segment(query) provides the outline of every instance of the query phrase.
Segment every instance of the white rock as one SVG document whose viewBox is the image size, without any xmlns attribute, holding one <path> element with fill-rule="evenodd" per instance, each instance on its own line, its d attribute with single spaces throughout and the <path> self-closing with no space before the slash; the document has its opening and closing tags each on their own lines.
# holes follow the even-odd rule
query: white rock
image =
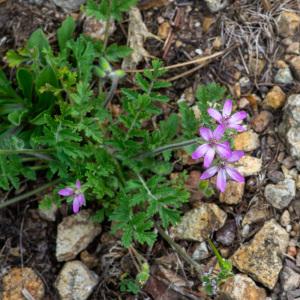
<svg viewBox="0 0 300 300">
<path fill-rule="evenodd" d="M 76 214 L 72 215 L 64 218 L 62 222 L 58 225 L 56 245 L 56 257 L 58 261 L 67 261 L 73 259 L 92 242 L 95 237 L 101 233 L 101 225 L 94 222 L 90 220 L 91 212 L 90 210 L 83 210 Z"/>
<path fill-rule="evenodd" d="M 265 197 L 268 202 L 274 207 L 278 209 L 282 209 L 288 206 L 293 199 L 295 198 L 296 192 L 296 185 L 294 180 L 288 178 L 283 181 L 282 181 L 277 184 L 268 184 L 265 188 Z"/>
<path fill-rule="evenodd" d="M 235 162 L 234 167 L 244 176 L 250 176 L 258 174 L 261 170 L 262 166 L 262 159 L 254 157 L 248 155 L 244 155 L 236 164 Z"/>
<path fill-rule="evenodd" d="M 196 247 L 192 255 L 192 258 L 197 261 L 200 261 L 207 258 L 211 256 L 211 255 L 208 249 L 206 242 L 202 242 L 197 246 Z"/>
<path fill-rule="evenodd" d="M 91 294 L 98 283 L 99 279 L 96 273 L 91 271 L 80 261 L 72 261 L 66 263 L 56 279 L 55 286 L 57 289 L 62 300 L 86 300 Z"/>
<path fill-rule="evenodd" d="M 228 4 L 228 0 L 205 0 L 206 3 L 211 12 L 217 12 L 225 8 Z"/>
<path fill-rule="evenodd" d="M 285 210 L 282 214 L 280 220 L 280 224 L 284 227 L 288 226 L 289 225 L 291 221 L 290 214 L 288 210 Z"/>
<path fill-rule="evenodd" d="M 285 68 L 279 69 L 277 73 L 274 78 L 276 83 L 281 84 L 292 84 L 294 79 L 293 78 L 291 71 L 289 67 L 287 67 Z"/>
<path fill-rule="evenodd" d="M 77 10 L 81 7 L 80 6 L 86 2 L 86 0 L 52 0 L 54 3 L 56 5 L 63 9 L 64 11 L 69 12 Z"/>
<path fill-rule="evenodd" d="M 250 130 L 237 134 L 234 138 L 234 142 L 233 140 L 235 150 L 242 150 L 248 152 L 255 150 L 260 147 L 259 135 L 252 130 Z"/>
</svg>

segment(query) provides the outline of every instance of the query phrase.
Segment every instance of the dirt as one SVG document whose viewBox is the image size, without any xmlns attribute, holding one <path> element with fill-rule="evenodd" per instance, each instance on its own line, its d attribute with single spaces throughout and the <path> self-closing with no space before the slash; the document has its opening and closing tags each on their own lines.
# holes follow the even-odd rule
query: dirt
<svg viewBox="0 0 300 300">
<path fill-rule="evenodd" d="M 194 59 L 200 55 L 209 55 L 218 51 L 224 51 L 224 55 L 209 61 L 207 65 L 183 76 L 183 73 L 191 71 L 191 66 L 180 68 L 168 72 L 168 78 L 179 76 L 178 80 L 173 80 L 173 88 L 167 92 L 175 102 L 188 87 L 194 91 L 198 85 L 214 81 L 226 86 L 233 97 L 237 99 L 246 98 L 250 105 L 246 108 L 251 116 L 257 115 L 261 109 L 261 101 L 274 84 L 274 77 L 277 70 L 275 62 L 283 58 L 285 46 L 281 43 L 272 23 L 283 9 L 298 10 L 297 1 L 285 1 L 285 7 L 278 1 L 271 1 L 272 9 L 268 10 L 260 1 L 239 0 L 220 13 L 211 14 L 202 1 L 175 1 L 168 5 L 162 3 L 158 9 L 144 4 L 142 12 L 146 26 L 151 33 L 157 35 L 162 22 L 170 23 L 170 29 L 165 40 L 148 39 L 145 46 L 151 56 L 162 58 L 167 66 Z M 104 224 L 104 230 L 99 241 L 95 241 L 87 250 L 96 255 L 101 261 L 101 265 L 93 269 L 100 275 L 100 282 L 90 299 L 148 299 L 204 299 L 199 280 L 163 240 L 159 240 L 152 249 L 142 248 L 138 249 L 150 262 L 153 275 L 138 298 L 128 295 L 120 295 L 118 278 L 125 273 L 134 274 L 131 257 L 121 246 L 119 240 L 109 235 L 109 224 Z M 20 203 L 0 211 L 0 278 L 10 267 L 24 265 L 33 268 L 45 283 L 46 293 L 45 299 L 58 299 L 57 293 L 52 286 L 62 265 L 55 260 L 55 244 L 57 224 L 65 214 L 63 207 L 59 213 L 59 217 L 54 223 L 42 220 L 37 212 L 37 196 L 28 201 Z M 0 59 L 10 47 L 14 49 L 22 46 L 30 34 L 40 26 L 52 42 L 55 38 L 55 31 L 66 15 L 52 5 L 31 5 L 11 0 L 0 2 Z M 243 201 L 235 207 L 222 206 L 229 216 L 227 223 L 239 225 L 241 219 L 249 209 L 249 202 L 254 196 L 261 197 L 266 183 L 274 181 L 281 170 L 282 161 L 289 158 L 286 147 L 275 130 L 281 121 L 282 111 L 275 112 L 267 129 L 260 133 L 260 148 L 251 154 L 256 157 L 262 157 L 264 168 L 260 175 L 247 178 Z M 234 242 L 229 246 L 219 246 L 225 257 L 229 257 L 245 239 L 241 235 L 240 226 L 230 226 L 235 232 Z M 179 288 L 170 287 L 170 274 L 166 275 L 158 266 L 162 262 L 184 281 L 184 285 Z M 300 93 L 300 82 L 281 86 L 286 94 Z M 190 255 L 193 251 L 193 242 L 180 242 Z M 258 222 L 246 240 L 251 238 L 264 222 Z M 197 165 L 184 166 L 189 173 L 200 169 Z M 124 34 L 120 33 L 109 41 L 124 41 Z M 205 261 L 205 268 L 209 269 L 215 261 L 211 259 Z M 249 78 L 249 83 L 245 85 L 238 84 L 243 77 Z M 23 190 L 31 190 L 24 182 Z M 260 61 L 264 61 L 264 67 L 259 68 Z M 278 213 L 272 211 L 273 216 L 278 217 Z M 10 196 L 2 194 L 4 200 Z M 126 22 L 120 26 L 126 29 Z M 280 286 L 276 294 L 280 295 Z"/>
</svg>

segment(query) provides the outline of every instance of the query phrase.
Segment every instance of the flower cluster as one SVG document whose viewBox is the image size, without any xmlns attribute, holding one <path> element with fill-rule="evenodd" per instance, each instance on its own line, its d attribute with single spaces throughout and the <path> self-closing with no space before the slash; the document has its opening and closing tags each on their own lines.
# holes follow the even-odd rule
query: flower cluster
<svg viewBox="0 0 300 300">
<path fill-rule="evenodd" d="M 199 133 L 205 142 L 205 143 L 199 146 L 192 154 L 192 159 L 198 159 L 204 156 L 204 166 L 206 169 L 201 176 L 200 179 L 205 180 L 217 174 L 217 178 L 216 187 L 222 192 L 224 192 L 226 188 L 226 181 L 228 176 L 235 181 L 240 182 L 244 182 L 244 178 L 237 170 L 230 166 L 230 164 L 236 162 L 244 155 L 243 151 L 231 151 L 230 144 L 228 141 L 222 141 L 224 134 L 227 129 L 233 129 L 239 132 L 246 130 L 245 126 L 241 122 L 247 117 L 247 113 L 244 111 L 237 112 L 232 115 L 232 100 L 226 100 L 223 109 L 222 114 L 218 111 L 212 108 L 208 109 L 208 114 L 219 124 L 214 131 L 204 127 L 199 129 Z M 215 165 L 211 166 L 215 159 Z M 215 157 L 217 153 L 219 157 Z"/>
</svg>

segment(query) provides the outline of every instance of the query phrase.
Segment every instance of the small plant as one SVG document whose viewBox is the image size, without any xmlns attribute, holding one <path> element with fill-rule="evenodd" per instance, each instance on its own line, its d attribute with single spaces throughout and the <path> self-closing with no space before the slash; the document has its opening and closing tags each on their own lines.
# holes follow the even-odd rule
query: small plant
<svg viewBox="0 0 300 300">
<path fill-rule="evenodd" d="M 210 239 L 208 241 L 211 248 L 213 252 L 217 259 L 219 269 L 221 270 L 214 272 L 210 272 L 204 275 L 202 278 L 203 285 L 207 294 L 211 296 L 217 294 L 219 286 L 227 279 L 232 276 L 233 276 L 232 269 L 232 264 L 227 260 L 222 257 L 218 250 Z"/>
</svg>

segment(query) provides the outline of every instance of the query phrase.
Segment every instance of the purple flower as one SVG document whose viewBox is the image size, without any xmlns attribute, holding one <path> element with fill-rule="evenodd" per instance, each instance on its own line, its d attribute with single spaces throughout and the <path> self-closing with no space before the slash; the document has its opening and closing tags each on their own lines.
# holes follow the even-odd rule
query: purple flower
<svg viewBox="0 0 300 300">
<path fill-rule="evenodd" d="M 230 147 L 228 142 L 219 142 L 223 136 L 225 130 L 224 126 L 219 126 L 212 132 L 210 129 L 206 128 L 200 128 L 199 132 L 200 136 L 209 143 L 207 143 L 200 146 L 192 153 L 192 158 L 194 159 L 198 159 L 204 156 L 204 167 L 206 168 L 210 166 L 214 158 L 216 152 L 222 157 L 230 157 L 231 153 Z"/>
<path fill-rule="evenodd" d="M 219 126 L 223 126 L 226 128 L 224 129 L 229 128 L 237 130 L 239 132 L 245 131 L 246 130 L 245 126 L 241 125 L 243 119 L 247 118 L 247 114 L 245 111 L 241 111 L 237 112 L 232 115 L 231 116 L 232 110 L 232 101 L 230 100 L 226 100 L 224 105 L 223 107 L 222 116 L 220 112 L 215 109 L 211 108 L 208 109 L 208 114 L 220 124 Z"/>
<path fill-rule="evenodd" d="M 243 176 L 235 169 L 227 164 L 228 163 L 232 163 L 237 161 L 244 155 L 244 151 L 233 151 L 230 157 L 225 159 L 221 162 L 219 166 L 213 166 L 209 168 L 201 175 L 200 179 L 204 180 L 214 176 L 217 172 L 217 182 L 216 184 L 218 189 L 222 192 L 224 192 L 226 188 L 226 183 L 227 175 L 232 179 L 235 181 L 240 182 L 244 182 L 245 180 Z"/>
<path fill-rule="evenodd" d="M 81 189 L 81 184 L 79 180 L 77 180 L 76 183 L 75 188 L 67 187 L 59 191 L 58 194 L 65 197 L 73 196 L 73 211 L 74 213 L 78 213 L 80 209 L 81 206 L 85 205 L 85 197 Z"/>
</svg>

